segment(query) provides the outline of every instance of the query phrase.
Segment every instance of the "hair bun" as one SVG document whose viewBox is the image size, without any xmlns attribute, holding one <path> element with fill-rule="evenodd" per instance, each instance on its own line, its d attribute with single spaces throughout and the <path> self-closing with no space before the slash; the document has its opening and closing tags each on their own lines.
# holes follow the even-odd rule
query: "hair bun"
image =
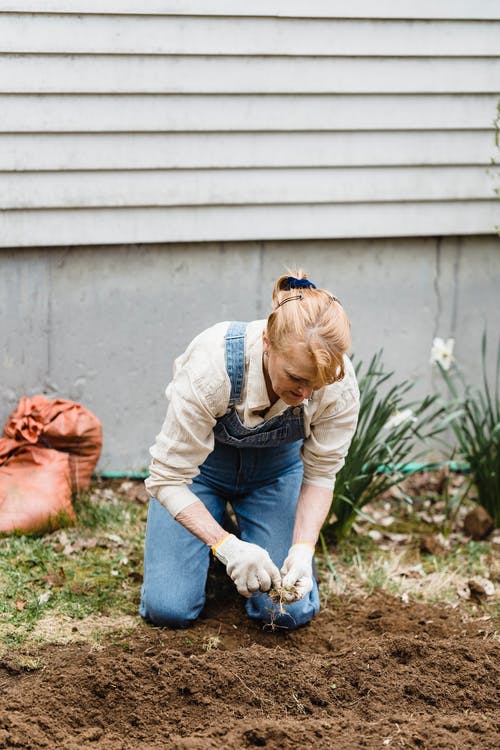
<svg viewBox="0 0 500 750">
<path fill-rule="evenodd" d="M 288 290 L 301 289 L 309 288 L 316 289 L 316 285 L 307 279 L 305 278 L 298 278 L 291 276 L 287 277 L 288 283 Z"/>
<path fill-rule="evenodd" d="M 286 274 L 279 277 L 275 284 L 275 292 L 284 291 L 289 291 L 293 288 L 304 288 L 310 284 L 308 282 L 303 286 L 294 287 L 290 286 L 291 281 L 300 283 L 301 282 L 307 282 L 307 274 L 300 268 L 289 268 Z"/>
</svg>

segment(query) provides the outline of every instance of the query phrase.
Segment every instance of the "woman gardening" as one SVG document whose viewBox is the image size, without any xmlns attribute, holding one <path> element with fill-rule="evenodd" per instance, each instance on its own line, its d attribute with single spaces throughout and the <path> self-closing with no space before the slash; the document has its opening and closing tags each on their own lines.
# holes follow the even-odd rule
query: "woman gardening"
<svg viewBox="0 0 500 750">
<path fill-rule="evenodd" d="M 350 322 L 340 302 L 328 291 L 315 287 L 300 270 L 293 276 L 281 276 L 274 285 L 272 311 L 266 321 L 219 323 L 199 334 L 175 362 L 173 378 L 166 391 L 169 404 L 164 424 L 151 450 L 152 460 L 146 486 L 151 498 L 147 521 L 140 615 L 158 626 L 185 627 L 197 618 L 203 607 L 211 551 L 224 564 L 239 593 L 247 598 L 246 611 L 252 619 L 290 629 L 306 624 L 319 610 L 319 593 L 313 570 L 314 547 L 331 504 L 335 475 L 342 468 L 356 424 L 359 406 L 359 393 L 353 368 L 346 354 L 350 346 Z M 238 521 L 239 536 L 227 532 L 222 526 L 228 502 Z M 286 605 L 280 607 L 268 593 L 276 590 Z"/>
</svg>

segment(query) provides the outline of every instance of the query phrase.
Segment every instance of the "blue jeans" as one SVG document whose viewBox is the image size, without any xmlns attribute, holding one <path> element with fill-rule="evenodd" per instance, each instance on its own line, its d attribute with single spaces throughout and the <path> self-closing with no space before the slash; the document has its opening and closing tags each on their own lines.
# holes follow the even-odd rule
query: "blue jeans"
<svg viewBox="0 0 500 750">
<path fill-rule="evenodd" d="M 237 449 L 231 446 L 219 445 L 202 466 L 200 475 L 194 479 L 191 489 L 219 523 L 223 522 L 227 501 L 231 504 L 236 516 L 242 540 L 255 543 L 266 549 L 279 569 L 282 565 L 292 541 L 295 512 L 302 480 L 303 468 L 296 444 L 276 449 Z M 210 549 L 181 525 L 156 500 L 152 500 L 149 509 L 146 532 L 142 597 L 139 611 L 144 618 L 159 626 L 186 627 L 198 617 L 205 603 L 205 591 L 210 559 Z M 319 611 L 319 593 L 315 580 L 313 590 L 299 601 L 285 607 L 285 613 L 281 613 L 265 593 L 256 593 L 246 601 L 246 611 L 251 618 L 264 623 L 272 623 L 281 628 L 293 629 L 305 624 Z"/>
</svg>

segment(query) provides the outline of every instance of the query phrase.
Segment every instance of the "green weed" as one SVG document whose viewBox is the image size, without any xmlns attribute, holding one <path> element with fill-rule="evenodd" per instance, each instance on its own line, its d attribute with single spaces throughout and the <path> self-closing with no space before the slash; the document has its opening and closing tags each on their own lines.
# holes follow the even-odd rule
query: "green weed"
<svg viewBox="0 0 500 750">
<path fill-rule="evenodd" d="M 413 402 L 406 399 L 413 385 L 406 380 L 389 386 L 393 373 L 384 371 L 382 360 L 382 352 L 378 352 L 371 360 L 366 371 L 362 372 L 362 363 L 357 363 L 356 370 L 360 392 L 360 409 L 358 423 L 344 466 L 337 476 L 332 505 L 332 517 L 324 524 L 323 533 L 327 539 L 339 541 L 350 533 L 353 524 L 357 518 L 370 519 L 363 510 L 364 506 L 393 486 L 401 483 L 412 471 L 409 464 L 410 459 L 415 463 L 417 445 L 440 431 L 435 426 L 436 417 L 441 413 L 441 408 L 435 409 L 436 396 L 429 396 L 421 401 Z"/>
<path fill-rule="evenodd" d="M 487 347 L 487 337 L 484 331 L 481 344 L 482 388 L 472 387 L 466 383 L 463 373 L 455 363 L 449 372 L 439 365 L 440 371 L 448 389 L 450 398 L 446 406 L 447 412 L 446 420 L 453 432 L 461 455 L 470 467 L 470 483 L 477 489 L 478 503 L 484 507 L 493 519 L 496 527 L 500 527 L 500 339 L 498 343 L 495 374 L 493 385 L 489 382 L 486 363 Z M 468 488 L 464 488 L 464 497 Z"/>
</svg>

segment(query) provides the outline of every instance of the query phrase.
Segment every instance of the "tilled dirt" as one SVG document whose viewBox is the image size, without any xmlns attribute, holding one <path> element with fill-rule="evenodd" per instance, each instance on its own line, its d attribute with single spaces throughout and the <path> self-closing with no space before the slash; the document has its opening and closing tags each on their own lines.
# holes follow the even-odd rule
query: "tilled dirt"
<svg viewBox="0 0 500 750">
<path fill-rule="evenodd" d="M 61 748 L 65 750 L 94 747 L 109 750 L 165 749 L 186 750 L 213 748 L 217 750 L 315 748 L 347 750 L 351 748 L 444 748 L 493 750 L 499 747 L 497 690 L 500 645 L 492 635 L 490 620 L 465 620 L 456 610 L 404 603 L 381 593 L 362 599 L 339 599 L 324 609 L 311 625 L 292 633 L 265 631 L 247 620 L 240 601 L 234 595 L 228 602 L 212 601 L 202 619 L 190 630 L 172 631 L 142 625 L 98 649 L 88 643 L 45 646 L 36 653 L 36 669 L 22 667 L 16 654 L 4 657 L 0 665 L 0 748 Z"/>
</svg>

